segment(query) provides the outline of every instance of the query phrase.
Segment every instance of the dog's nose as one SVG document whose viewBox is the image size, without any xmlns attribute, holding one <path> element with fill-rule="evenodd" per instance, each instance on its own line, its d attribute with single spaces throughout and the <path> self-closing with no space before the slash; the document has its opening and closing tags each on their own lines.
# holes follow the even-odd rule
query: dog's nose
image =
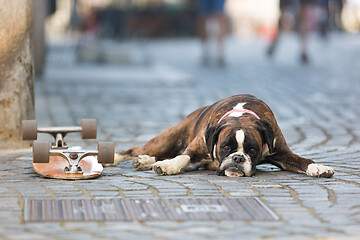
<svg viewBox="0 0 360 240">
<path fill-rule="evenodd" d="M 244 162 L 245 158 L 243 155 L 235 154 L 237 155 L 232 156 L 233 161 L 237 163 L 239 163 Z"/>
</svg>

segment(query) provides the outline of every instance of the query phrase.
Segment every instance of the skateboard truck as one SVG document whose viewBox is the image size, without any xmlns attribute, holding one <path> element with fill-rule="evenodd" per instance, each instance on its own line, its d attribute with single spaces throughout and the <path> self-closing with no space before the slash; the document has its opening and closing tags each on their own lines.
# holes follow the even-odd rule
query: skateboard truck
<svg viewBox="0 0 360 240">
<path fill-rule="evenodd" d="M 82 139 L 96 139 L 97 135 L 97 119 L 81 119 L 81 126 L 71 127 L 57 127 L 41 128 L 37 128 L 37 124 L 36 120 L 23 120 L 22 125 L 23 140 L 37 140 L 37 133 L 46 133 L 51 135 L 55 139 L 54 143 L 50 146 L 55 149 L 67 149 L 68 147 L 64 139 L 67 134 L 74 132 L 82 132 Z"/>
<path fill-rule="evenodd" d="M 27 120 L 23 121 L 23 140 L 37 140 L 37 132 L 51 134 L 54 138 L 54 142 L 50 144 L 48 141 L 33 141 L 33 166 L 36 172 L 45 177 L 67 179 L 85 179 L 97 177 L 102 173 L 103 169 L 102 165 L 99 163 L 113 163 L 114 159 L 114 142 L 98 142 L 98 150 L 85 150 L 78 147 L 70 147 L 65 143 L 64 139 L 69 133 L 76 132 L 82 132 L 82 139 L 96 138 L 96 126 L 97 124 L 95 119 L 83 119 L 81 123 L 81 127 L 63 127 L 37 128 L 36 120 Z"/>
<path fill-rule="evenodd" d="M 70 167 L 69 168 L 68 166 L 64 168 L 66 174 L 83 174 L 83 172 L 80 166 L 79 167 L 79 162 L 84 155 L 81 156 L 79 153 L 70 153 L 67 159 L 68 159 L 69 163 L 70 163 Z"/>
<path fill-rule="evenodd" d="M 112 163 L 114 159 L 114 143 L 110 142 L 98 142 L 98 151 L 94 150 L 85 150 L 77 148 L 67 148 L 66 150 L 60 149 L 54 149 L 53 147 L 49 147 L 49 142 L 45 141 L 34 141 L 33 146 L 33 159 L 34 163 L 49 163 L 50 156 L 60 156 L 68 161 L 69 165 L 64 168 L 64 172 L 67 174 L 83 174 L 83 170 L 79 164 L 81 160 L 88 156 L 98 156 L 98 163 Z"/>
</svg>

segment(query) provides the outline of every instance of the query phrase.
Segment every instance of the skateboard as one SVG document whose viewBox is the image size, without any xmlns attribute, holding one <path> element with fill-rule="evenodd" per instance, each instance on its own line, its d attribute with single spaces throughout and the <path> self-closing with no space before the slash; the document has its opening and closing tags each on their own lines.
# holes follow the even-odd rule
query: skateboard
<svg viewBox="0 0 360 240">
<path fill-rule="evenodd" d="M 97 123 L 96 119 L 81 119 L 81 126 L 69 127 L 56 127 L 38 128 L 36 120 L 26 120 L 22 121 L 22 128 L 23 140 L 37 140 L 37 133 L 44 133 L 49 134 L 54 138 L 54 142 L 50 143 L 47 141 L 33 141 L 33 169 L 40 175 L 49 178 L 78 180 L 76 179 L 88 179 L 95 178 L 101 175 L 103 171 L 103 164 L 114 163 L 114 142 L 98 142 L 98 150 L 86 150 L 79 147 L 69 147 L 64 139 L 68 134 L 81 131 L 82 139 L 95 139 L 97 135 Z"/>
</svg>

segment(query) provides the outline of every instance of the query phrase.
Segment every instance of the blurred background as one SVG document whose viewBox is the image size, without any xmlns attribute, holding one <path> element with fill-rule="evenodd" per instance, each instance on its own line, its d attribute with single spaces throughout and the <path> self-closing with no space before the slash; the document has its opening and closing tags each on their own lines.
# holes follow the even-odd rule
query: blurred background
<svg viewBox="0 0 360 240">
<path fill-rule="evenodd" d="M 47 52 L 47 46 L 61 44 L 76 46 L 76 61 L 83 62 L 96 62 L 122 64 L 147 64 L 150 60 L 143 49 L 128 43 L 139 41 L 143 44 L 150 40 L 163 39 L 190 39 L 199 36 L 202 40 L 199 20 L 203 14 L 198 6 L 201 1 L 187 0 L 36 0 L 33 5 L 34 17 L 36 73 L 39 78 L 42 76 L 46 62 Z M 263 47 L 275 40 L 280 24 L 283 33 L 295 33 L 299 27 L 299 1 L 293 0 L 285 9 L 280 9 L 278 0 L 226 0 L 223 11 L 225 24 L 217 24 L 209 19 L 205 30 L 216 36 L 216 28 L 223 28 L 226 48 L 226 41 L 249 41 L 254 40 L 262 42 L 258 47 Z M 329 32 L 357 33 L 360 29 L 360 0 L 317 0 L 310 3 L 306 10 L 306 27 L 308 32 L 314 34 L 326 41 Z M 199 61 L 201 62 L 201 55 L 209 55 L 205 53 L 199 53 Z M 207 58 L 202 60 L 206 64 Z M 281 24 L 278 23 L 281 16 Z"/>
</svg>

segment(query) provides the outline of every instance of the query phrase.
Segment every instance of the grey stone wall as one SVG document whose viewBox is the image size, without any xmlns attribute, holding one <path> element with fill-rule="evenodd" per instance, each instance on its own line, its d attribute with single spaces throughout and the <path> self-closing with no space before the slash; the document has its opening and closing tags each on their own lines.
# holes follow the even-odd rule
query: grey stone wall
<svg viewBox="0 0 360 240">
<path fill-rule="evenodd" d="M 34 75 L 32 45 L 32 0 L 1 0 L 0 17 L 0 149 L 5 149 L 20 148 L 28 146 L 29 142 L 22 141 L 21 130 L 21 120 L 26 119 L 34 119 L 35 115 L 34 108 Z"/>
</svg>

